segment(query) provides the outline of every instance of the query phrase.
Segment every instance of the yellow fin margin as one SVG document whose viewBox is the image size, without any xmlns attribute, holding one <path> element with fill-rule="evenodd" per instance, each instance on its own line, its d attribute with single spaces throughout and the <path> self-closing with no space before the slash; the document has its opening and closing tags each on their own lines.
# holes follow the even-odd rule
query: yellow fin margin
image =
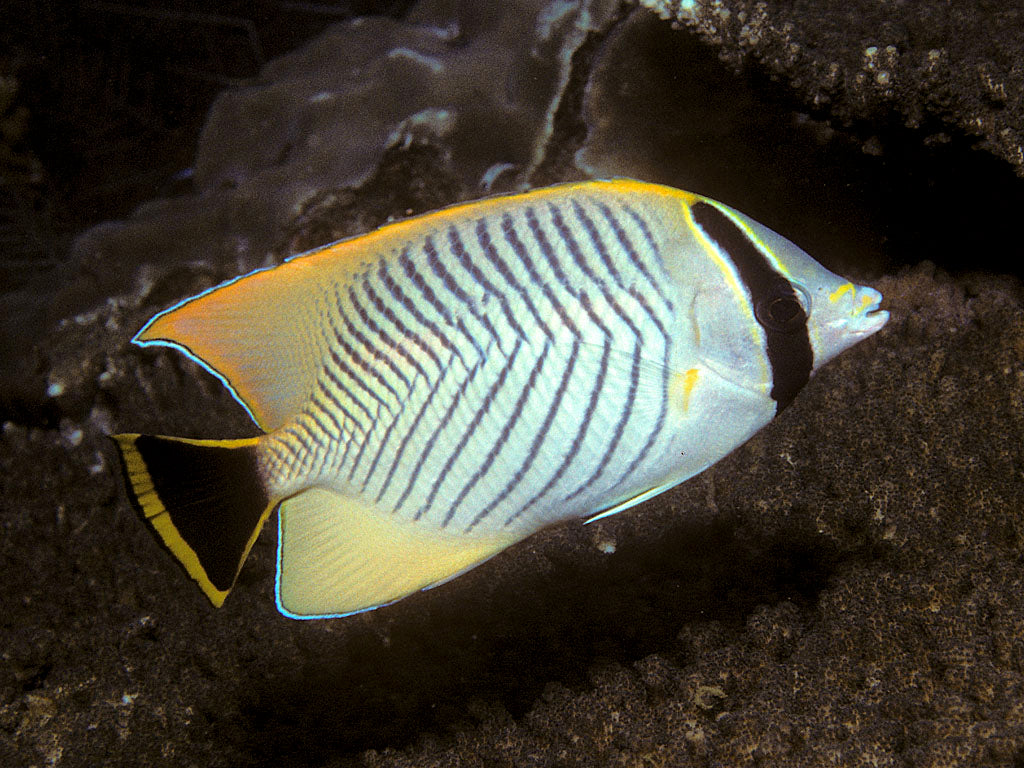
<svg viewBox="0 0 1024 768">
<path fill-rule="evenodd" d="M 163 473 L 165 468 L 148 462 L 137 444 L 139 440 L 158 441 L 164 445 L 191 446 L 204 450 L 217 449 L 224 454 L 254 447 L 260 438 L 225 440 L 199 440 L 130 434 L 120 434 L 111 436 L 118 446 L 129 494 L 136 509 L 160 541 L 171 553 L 214 606 L 220 607 L 233 586 L 239 570 L 252 548 L 266 520 L 277 503 L 268 499 L 255 517 L 255 524 L 250 520 L 243 521 L 248 532 L 240 552 L 230 552 L 228 565 L 229 581 L 222 575 L 218 585 L 211 576 L 211 564 L 209 555 L 204 559 L 193 545 L 188 542 L 180 527 L 178 510 L 170 509 L 157 489 L 153 472 Z M 214 472 L 198 479 L 205 482 L 184 490 L 201 501 L 208 498 L 210 523 L 217 522 L 216 492 L 204 494 L 211 479 L 218 480 L 218 475 Z M 219 543 L 212 533 L 208 541 L 193 538 L 197 547 L 200 540 L 208 551 L 216 551 Z M 234 493 L 235 476 L 224 476 L 225 493 Z"/>
</svg>

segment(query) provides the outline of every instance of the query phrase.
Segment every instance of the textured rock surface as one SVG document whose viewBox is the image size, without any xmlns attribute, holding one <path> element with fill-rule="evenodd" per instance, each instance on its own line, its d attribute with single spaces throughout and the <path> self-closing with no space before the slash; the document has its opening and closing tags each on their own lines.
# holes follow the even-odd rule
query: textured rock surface
<svg viewBox="0 0 1024 768">
<path fill-rule="evenodd" d="M 890 122 L 924 130 L 932 142 L 947 141 L 949 129 L 979 138 L 979 145 L 1013 165 L 1019 175 L 1024 175 L 1024 72 L 1019 63 L 1024 43 L 1024 5 L 1017 0 L 995 4 L 982 0 L 959 2 L 847 2 L 843 0 L 791 3 L 756 0 L 638 0 L 664 17 L 695 31 L 718 47 L 723 58 L 736 64 L 754 64 L 786 82 L 809 107 L 824 110 L 833 120 L 884 126 Z M 885 151 L 882 146 L 873 143 L 871 151 Z"/>
<path fill-rule="evenodd" d="M 106 433 L 126 428 L 195 436 L 251 435 L 253 428 L 220 384 L 174 353 L 137 350 L 127 342 L 147 316 L 221 278 L 233 262 L 184 263 L 85 313 L 51 334 L 35 362 L 46 383 L 45 428 L 10 418 L 0 433 L 0 764 L 15 766 L 174 765 L 190 766 L 671 765 L 1016 766 L 1024 762 L 1024 293 L 1014 277 L 962 273 L 991 259 L 1013 232 L 1020 184 L 991 172 L 982 152 L 964 156 L 936 144 L 905 166 L 925 132 L 902 137 L 904 152 L 865 156 L 854 138 L 828 138 L 810 166 L 731 144 L 728 129 L 705 135 L 706 168 L 732 161 L 749 168 L 747 183 L 723 182 L 721 196 L 790 234 L 831 265 L 934 259 L 961 271 L 955 278 L 925 262 L 875 279 L 893 319 L 881 333 L 829 364 L 779 420 L 703 476 L 622 516 L 590 526 L 566 525 L 541 534 L 448 585 L 375 612 L 337 621 L 292 623 L 273 608 L 274 534 L 263 535 L 224 609 L 213 611 L 145 531 L 123 497 Z M 434 148 L 414 146 L 385 154 L 381 171 L 356 193 L 329 191 L 272 237 L 300 248 L 374 225 L 407 209 L 431 209 L 467 192 Z M 555 135 L 564 158 L 579 148 L 584 73 L 579 72 Z M 543 169 L 551 177 L 573 172 L 567 164 Z"/>
</svg>

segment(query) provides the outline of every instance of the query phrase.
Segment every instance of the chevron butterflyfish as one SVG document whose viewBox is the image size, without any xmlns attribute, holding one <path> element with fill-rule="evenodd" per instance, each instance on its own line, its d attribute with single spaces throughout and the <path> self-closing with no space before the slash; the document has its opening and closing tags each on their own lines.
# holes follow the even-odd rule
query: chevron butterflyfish
<svg viewBox="0 0 1024 768">
<path fill-rule="evenodd" d="M 451 579 L 553 522 L 609 516 L 673 487 L 720 460 L 784 410 L 818 367 L 887 323 L 879 292 L 836 276 L 786 239 L 724 204 L 670 187 L 627 180 L 573 183 L 456 205 L 322 247 L 207 290 L 156 315 L 133 338 L 138 346 L 172 346 L 217 375 L 263 432 L 254 439 L 202 439 L 116 434 L 129 494 L 145 521 L 215 606 L 223 603 L 265 522 L 276 509 L 279 532 L 275 599 L 282 614 L 297 618 L 340 616 L 380 606 Z"/>
</svg>

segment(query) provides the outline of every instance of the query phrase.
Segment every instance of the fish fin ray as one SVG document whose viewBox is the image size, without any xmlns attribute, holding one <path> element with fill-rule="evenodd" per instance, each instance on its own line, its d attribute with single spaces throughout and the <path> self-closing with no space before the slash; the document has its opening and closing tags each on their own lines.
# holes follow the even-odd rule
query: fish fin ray
<svg viewBox="0 0 1024 768">
<path fill-rule="evenodd" d="M 673 371 L 660 360 L 641 350 L 638 365 L 637 390 L 635 396 L 635 409 L 642 412 L 658 408 L 665 386 L 665 381 L 671 377 Z M 609 351 L 608 361 L 604 376 L 606 388 L 615 391 L 627 391 L 631 383 L 634 351 L 613 346 Z M 603 353 L 603 344 L 592 341 L 584 341 L 581 345 L 581 353 L 577 364 L 580 371 L 585 371 L 592 377 L 596 377 L 601 365 Z"/>
<path fill-rule="evenodd" d="M 399 521 L 363 501 L 320 488 L 312 488 L 282 502 L 279 518 L 279 542 L 277 577 L 277 608 L 287 616 L 304 619 L 342 616 L 380 607 L 414 592 L 438 585 L 472 568 L 523 538 L 525 534 L 512 532 L 483 536 L 451 534 L 417 523 Z"/>
<path fill-rule="evenodd" d="M 235 440 L 201 440 L 134 434 L 112 435 L 118 448 L 128 493 L 138 513 L 157 538 L 215 606 L 220 606 L 233 586 L 243 563 L 275 504 L 267 494 L 257 468 L 255 446 L 258 438 Z"/>
</svg>

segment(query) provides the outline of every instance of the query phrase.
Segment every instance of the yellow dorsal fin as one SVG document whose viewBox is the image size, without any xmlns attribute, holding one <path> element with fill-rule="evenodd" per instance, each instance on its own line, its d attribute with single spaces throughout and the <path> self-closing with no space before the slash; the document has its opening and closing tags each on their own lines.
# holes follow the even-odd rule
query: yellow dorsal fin
<svg viewBox="0 0 1024 768">
<path fill-rule="evenodd" d="M 402 522 L 361 502 L 321 488 L 311 488 L 284 502 L 280 507 L 277 588 L 278 609 L 292 618 L 314 618 L 345 615 L 385 605 L 418 590 L 433 586 L 459 575 L 526 536 L 520 531 L 482 537 L 441 531 L 428 524 Z"/>
<path fill-rule="evenodd" d="M 338 282 L 352 265 L 340 252 L 334 260 L 304 258 L 291 261 L 274 268 L 255 272 L 208 290 L 155 316 L 134 338 L 140 345 L 164 345 L 178 348 L 218 376 L 266 432 L 278 427 L 297 412 L 314 387 L 324 348 L 324 308 Z M 342 250 L 347 243 L 339 243 L 310 256 L 319 256 L 329 250 Z"/>
</svg>

